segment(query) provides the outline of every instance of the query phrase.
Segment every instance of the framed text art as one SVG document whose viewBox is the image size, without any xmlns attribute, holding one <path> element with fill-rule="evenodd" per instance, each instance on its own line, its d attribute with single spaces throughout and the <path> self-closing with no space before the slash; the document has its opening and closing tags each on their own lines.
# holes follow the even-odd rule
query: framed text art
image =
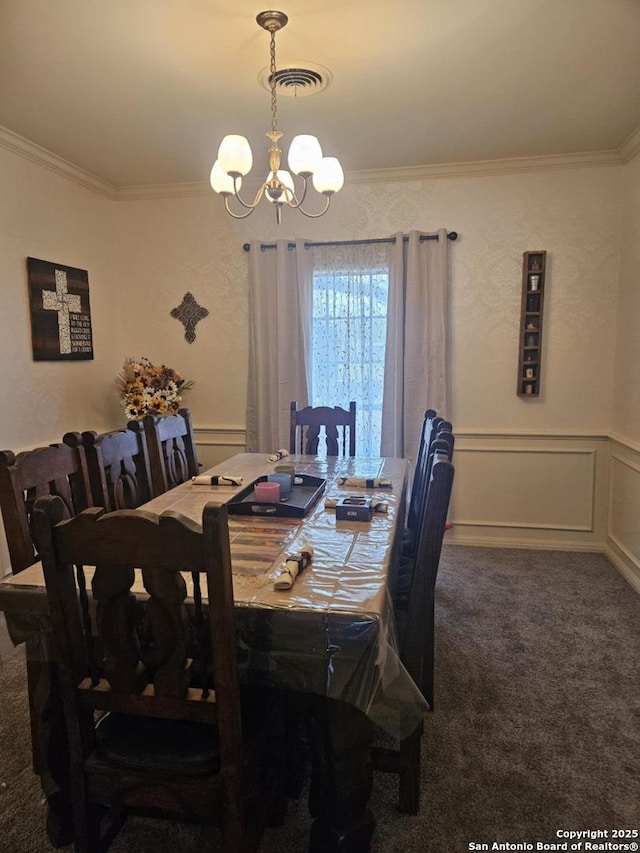
<svg viewBox="0 0 640 853">
<path fill-rule="evenodd" d="M 93 359 L 93 352 L 88 275 L 87 271 L 32 258 L 27 258 L 33 356 L 35 361 L 63 360 L 84 360 Z"/>
</svg>

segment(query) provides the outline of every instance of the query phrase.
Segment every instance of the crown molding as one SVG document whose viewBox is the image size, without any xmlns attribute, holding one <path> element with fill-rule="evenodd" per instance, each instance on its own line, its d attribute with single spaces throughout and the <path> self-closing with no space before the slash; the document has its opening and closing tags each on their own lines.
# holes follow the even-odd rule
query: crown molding
<svg viewBox="0 0 640 853">
<path fill-rule="evenodd" d="M 640 150 L 640 128 L 638 128 L 619 149 L 569 154 L 436 164 L 384 169 L 352 171 L 347 173 L 345 183 L 353 185 L 424 180 L 442 178 L 493 176 L 541 171 L 611 166 L 618 166 L 630 159 Z M 0 126 L 0 146 L 17 154 L 111 200 L 120 201 L 129 201 L 197 197 L 212 197 L 212 191 L 208 182 L 198 182 L 118 187 L 81 168 L 48 150 Z M 250 188 L 251 181 L 245 185 Z"/>
<path fill-rule="evenodd" d="M 109 199 L 113 200 L 117 199 L 117 188 L 112 184 L 81 168 L 48 150 L 13 132 L 4 127 L 0 126 L 0 146 L 21 156 L 30 161 L 46 168 L 53 172 Z"/>
<path fill-rule="evenodd" d="M 523 173 L 537 171 L 613 166 L 619 166 L 622 162 L 620 153 L 616 149 L 563 155 L 547 155 L 525 158 L 514 158 L 497 160 L 425 165 L 418 166 L 346 172 L 345 185 L 356 185 L 389 182 L 412 181 L 440 178 L 473 177 Z M 210 196 L 212 191 L 208 183 L 192 183 L 129 187 L 118 189 L 117 200 L 137 200 L 179 197 Z M 251 194 L 254 182 L 246 180 L 242 187 Z M 255 182 L 255 190 L 260 186 Z"/>
<path fill-rule="evenodd" d="M 214 197 L 213 190 L 208 182 L 185 182 L 181 183 L 150 185 L 135 185 L 118 188 L 116 192 L 116 201 L 134 201 L 160 199 L 199 197 Z M 256 190 L 258 185 L 256 182 Z"/>
<path fill-rule="evenodd" d="M 387 182 L 410 181 L 439 178 L 470 177 L 501 175 L 540 171 L 605 166 L 616 166 L 621 164 L 620 152 L 613 150 L 595 151 L 560 155 L 547 155 L 490 160 L 447 163 L 376 170 L 357 171 L 349 173 L 349 182 L 357 184 Z"/>
<path fill-rule="evenodd" d="M 629 162 L 634 156 L 640 152 L 640 126 L 638 126 L 621 145 L 619 151 L 623 163 Z"/>
</svg>

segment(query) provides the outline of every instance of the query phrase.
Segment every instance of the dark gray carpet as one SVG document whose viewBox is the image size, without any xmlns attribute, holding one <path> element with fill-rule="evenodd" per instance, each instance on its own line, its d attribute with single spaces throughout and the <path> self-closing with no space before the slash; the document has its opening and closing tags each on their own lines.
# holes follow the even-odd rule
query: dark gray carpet
<svg viewBox="0 0 640 853">
<path fill-rule="evenodd" d="M 475 842 L 553 843 L 558 829 L 637 829 L 640 810 L 640 598 L 603 556 L 593 554 L 472 548 L 447 546 L 443 554 L 437 588 L 437 639 L 436 712 L 427 716 L 423 752 L 423 806 L 419 817 L 398 814 L 395 777 L 377 775 L 371 805 L 378 820 L 373 853 L 463 853 Z M 44 830 L 44 810 L 37 780 L 31 772 L 22 650 L 14 650 L 4 635 L 0 644 L 0 846 L 1 853 L 43 853 L 50 850 Z M 215 831 L 132 817 L 113 844 L 112 853 L 158 853 L 218 849 Z M 266 830 L 262 853 L 304 853 L 309 824 L 304 796 L 291 804 L 285 828 Z"/>
</svg>

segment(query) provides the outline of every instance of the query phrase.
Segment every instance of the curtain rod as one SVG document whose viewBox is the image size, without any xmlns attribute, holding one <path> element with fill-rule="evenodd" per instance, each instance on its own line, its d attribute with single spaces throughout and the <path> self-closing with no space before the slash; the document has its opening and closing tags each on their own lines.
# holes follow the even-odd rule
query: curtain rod
<svg viewBox="0 0 640 853">
<path fill-rule="evenodd" d="M 356 240 L 318 242 L 305 242 L 303 247 L 307 248 L 321 246 L 356 245 L 382 243 L 396 243 L 396 237 L 389 237 L 387 238 L 376 238 Z M 438 234 L 426 234 L 419 237 L 420 242 L 427 240 L 439 240 Z M 263 243 L 260 250 L 272 249 L 276 248 L 276 243 Z M 452 231 L 447 233 L 447 239 L 453 241 L 457 240 L 458 232 Z M 245 252 L 249 252 L 251 247 L 250 243 L 245 243 L 242 248 Z M 297 245 L 293 242 L 288 242 L 288 248 L 293 249 Z M 409 239 L 408 235 L 403 235 L 403 240 L 405 243 Z"/>
</svg>

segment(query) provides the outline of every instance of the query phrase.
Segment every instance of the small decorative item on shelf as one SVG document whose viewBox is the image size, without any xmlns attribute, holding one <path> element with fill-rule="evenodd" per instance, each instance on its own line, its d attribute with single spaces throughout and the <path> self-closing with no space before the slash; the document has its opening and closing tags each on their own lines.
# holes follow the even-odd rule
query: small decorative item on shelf
<svg viewBox="0 0 640 853">
<path fill-rule="evenodd" d="M 517 387 L 517 395 L 523 397 L 538 397 L 540 393 L 543 308 L 546 270 L 546 251 L 527 251 L 523 255 L 521 313 L 519 344 L 519 357 Z"/>
<path fill-rule="evenodd" d="M 181 405 L 183 393 L 193 387 L 193 381 L 185 381 L 177 371 L 165 365 L 154 365 L 145 356 L 138 359 L 127 358 L 121 372 L 115 379 L 127 420 L 140 420 L 148 414 L 164 414 L 177 412 Z"/>
</svg>

